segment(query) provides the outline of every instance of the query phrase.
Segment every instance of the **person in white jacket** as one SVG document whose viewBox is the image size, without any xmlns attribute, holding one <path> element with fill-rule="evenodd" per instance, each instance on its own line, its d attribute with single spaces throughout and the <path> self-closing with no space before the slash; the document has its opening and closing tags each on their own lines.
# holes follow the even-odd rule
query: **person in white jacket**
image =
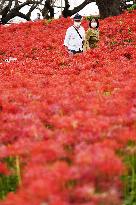
<svg viewBox="0 0 136 205">
<path fill-rule="evenodd" d="M 64 41 L 64 45 L 68 51 L 68 52 L 72 54 L 81 53 L 83 52 L 83 42 L 85 39 L 85 31 L 83 27 L 81 26 L 82 16 L 78 14 L 77 13 L 74 17 L 74 25 L 69 27 L 66 32 L 65 38 Z"/>
</svg>

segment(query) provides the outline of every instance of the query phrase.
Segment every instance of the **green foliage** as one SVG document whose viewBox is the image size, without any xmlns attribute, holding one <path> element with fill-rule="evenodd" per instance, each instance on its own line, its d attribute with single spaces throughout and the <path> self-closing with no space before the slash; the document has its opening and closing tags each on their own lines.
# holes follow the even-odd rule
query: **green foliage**
<svg viewBox="0 0 136 205">
<path fill-rule="evenodd" d="M 109 90 L 103 92 L 104 97 L 105 96 L 111 96 L 112 92 L 111 94 L 111 91 L 107 91 Z"/>
<path fill-rule="evenodd" d="M 127 152 L 125 155 L 125 162 L 128 168 L 126 175 L 122 178 L 124 183 L 124 187 L 125 199 L 124 205 L 135 205 L 136 203 L 136 144 L 133 142 L 131 141 L 128 143 Z"/>
<path fill-rule="evenodd" d="M 67 189 L 71 189 L 75 187 L 77 184 L 78 183 L 76 179 L 72 179 L 70 180 L 66 183 L 66 185 Z"/>
<path fill-rule="evenodd" d="M 16 191 L 16 189 L 18 185 L 18 179 L 17 175 L 13 174 L 13 175 L 6 176 L 4 175 L 0 175 L 0 199 L 4 199 L 6 195 L 10 192 L 12 192 Z"/>
<path fill-rule="evenodd" d="M 136 9 L 136 4 L 133 4 L 130 8 L 126 9 L 131 12 L 132 11 Z"/>
<path fill-rule="evenodd" d="M 85 17 L 86 20 L 91 21 L 93 18 L 98 19 L 101 17 L 99 16 L 89 16 Z"/>
<path fill-rule="evenodd" d="M 9 158 L 7 158 L 3 160 L 7 165 L 9 169 L 10 173 L 8 175 L 0 174 L 0 199 L 4 199 L 9 192 L 13 192 L 16 191 L 16 190 L 18 186 L 18 176 L 16 172 L 16 163 L 15 158 L 7 157 Z"/>
<path fill-rule="evenodd" d="M 44 20 L 44 25 L 47 25 L 51 23 L 54 19 L 49 19 L 47 20 L 48 19 Z"/>
</svg>

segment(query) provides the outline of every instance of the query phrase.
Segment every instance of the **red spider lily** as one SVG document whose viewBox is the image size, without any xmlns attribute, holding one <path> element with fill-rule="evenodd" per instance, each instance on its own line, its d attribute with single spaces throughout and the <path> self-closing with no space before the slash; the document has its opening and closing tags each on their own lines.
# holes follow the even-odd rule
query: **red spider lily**
<svg viewBox="0 0 136 205">
<path fill-rule="evenodd" d="M 0 162 L 0 175 L 3 174 L 1 175 L 5 175 L 9 174 L 9 171 L 5 163 Z"/>
</svg>

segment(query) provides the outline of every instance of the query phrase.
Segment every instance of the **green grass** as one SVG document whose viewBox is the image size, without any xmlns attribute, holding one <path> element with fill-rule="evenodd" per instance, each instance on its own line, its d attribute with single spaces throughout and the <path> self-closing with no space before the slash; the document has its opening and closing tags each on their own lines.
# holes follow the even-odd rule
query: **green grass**
<svg viewBox="0 0 136 205">
<path fill-rule="evenodd" d="M 18 170 L 18 166 L 17 161 L 18 163 L 18 158 L 17 158 L 10 157 L 6 158 L 2 161 L 6 163 L 9 169 L 10 173 L 8 175 L 0 174 L 0 199 L 4 199 L 9 192 L 15 192 L 17 188 L 20 183 L 20 176 L 18 175 L 19 171 Z"/>
<path fill-rule="evenodd" d="M 122 179 L 123 179 L 124 185 L 124 198 L 125 196 L 124 204 L 122 205 L 136 205 L 136 144 L 133 142 L 129 142 L 128 148 L 125 154 L 125 164 L 127 165 L 128 169 L 126 175 L 124 175 Z"/>
</svg>

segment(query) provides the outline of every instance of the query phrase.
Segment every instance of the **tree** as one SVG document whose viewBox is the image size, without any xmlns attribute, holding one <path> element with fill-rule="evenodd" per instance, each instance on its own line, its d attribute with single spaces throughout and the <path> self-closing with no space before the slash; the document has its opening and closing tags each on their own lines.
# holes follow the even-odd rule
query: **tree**
<svg viewBox="0 0 136 205">
<path fill-rule="evenodd" d="M 54 18 L 54 8 L 56 7 L 61 8 L 54 4 L 56 3 L 57 5 L 57 0 L 0 0 L 0 15 L 2 15 L 2 16 L 1 20 L 2 24 L 6 24 L 8 21 L 16 16 L 18 16 L 27 20 L 27 21 L 31 20 L 31 15 L 32 11 L 40 6 L 39 10 L 40 10 L 43 16 L 43 18 L 47 19 Z M 66 17 L 71 16 L 83 9 L 84 7 L 90 3 L 95 2 L 96 2 L 97 5 L 99 9 L 100 14 L 100 18 L 105 18 L 109 16 L 114 16 L 119 15 L 125 8 L 126 10 L 126 2 L 131 0 L 85 0 L 80 4 L 74 8 L 75 9 L 70 10 L 70 5 L 69 0 L 64 0 L 62 1 L 66 4 L 65 5 L 62 12 L 63 17 L 68 18 Z M 24 14 L 20 11 L 20 9 L 27 5 L 29 5 L 29 10 L 27 14 Z M 136 0 L 132 1 L 135 3 Z"/>
<path fill-rule="evenodd" d="M 46 0 L 44 6 L 44 8 L 42 10 L 42 14 L 45 19 L 55 18 L 54 17 L 54 5 L 55 1 L 51 0 Z"/>
<path fill-rule="evenodd" d="M 42 2 L 42 0 L 37 1 L 27 0 L 25 2 L 21 2 L 17 0 L 4 0 L 1 2 L 0 9 L 0 13 L 2 16 L 1 20 L 2 24 L 6 24 L 9 20 L 17 16 L 18 16 L 27 20 L 28 21 L 30 20 L 31 12 L 36 8 L 38 4 Z M 25 14 L 21 12 L 20 13 L 20 9 L 24 7 L 25 6 L 27 5 L 31 5 L 31 6 L 27 14 Z"/>
<path fill-rule="evenodd" d="M 96 0 L 96 3 L 98 6 L 100 14 L 100 17 L 103 19 L 110 16 L 116 16 L 120 14 L 121 13 L 120 8 L 120 1 L 118 0 Z"/>
<path fill-rule="evenodd" d="M 76 7 L 72 10 L 69 10 L 70 6 L 69 1 L 67 0 L 65 0 L 65 7 L 62 13 L 64 17 L 66 17 L 71 16 L 76 13 L 82 9 L 87 5 L 92 2 L 96 2 L 97 5 L 99 9 L 100 15 L 101 18 L 105 18 L 109 16 L 114 16 L 119 15 L 121 11 L 120 10 L 120 0 L 84 0 L 83 3 Z"/>
<path fill-rule="evenodd" d="M 87 5 L 92 2 L 95 2 L 95 0 L 86 0 L 82 2 L 84 3 L 82 3 L 76 7 L 72 10 L 69 10 L 70 6 L 69 1 L 67 0 L 65 0 L 65 5 L 64 9 L 62 13 L 64 17 L 72 16 L 73 15 L 81 10 Z"/>
<path fill-rule="evenodd" d="M 0 15 L 2 15 L 2 16 L 1 20 L 2 24 L 6 24 L 9 20 L 17 16 L 26 19 L 27 21 L 31 20 L 31 14 L 34 9 L 38 8 L 42 13 L 43 17 L 47 19 L 52 18 L 54 18 L 54 4 L 56 0 L 21 0 L 0 0 Z M 29 6 L 29 10 L 27 14 L 22 14 L 24 13 L 20 12 L 21 8 L 25 7 L 27 5 Z M 37 7 L 40 6 L 41 8 Z"/>
</svg>

